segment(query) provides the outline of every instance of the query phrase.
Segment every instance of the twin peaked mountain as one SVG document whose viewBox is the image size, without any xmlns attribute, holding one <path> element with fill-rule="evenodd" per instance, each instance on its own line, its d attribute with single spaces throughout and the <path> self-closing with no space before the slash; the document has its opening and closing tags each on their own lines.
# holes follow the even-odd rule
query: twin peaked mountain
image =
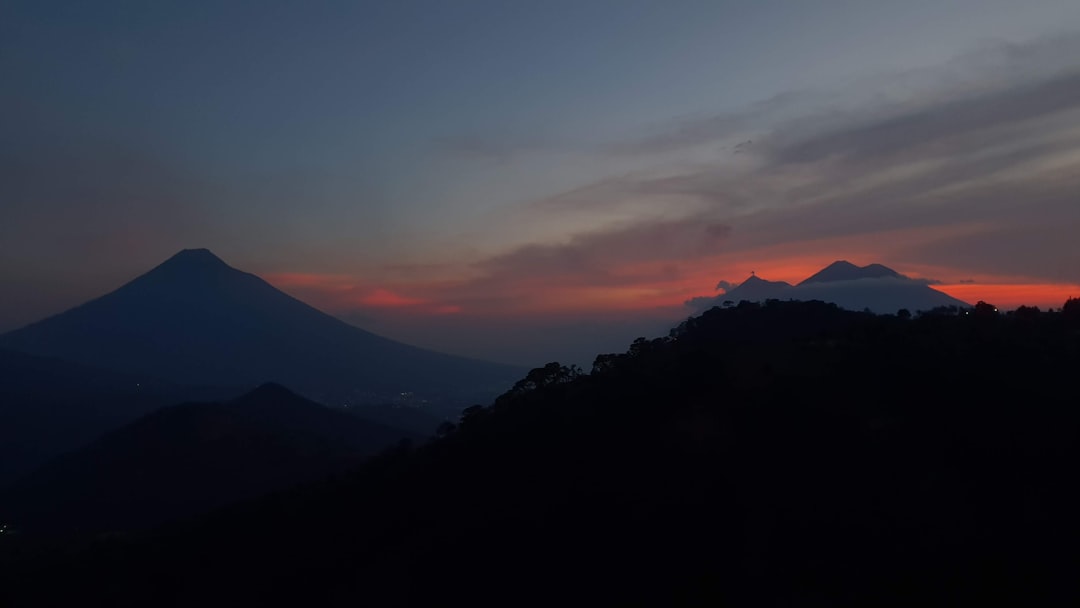
<svg viewBox="0 0 1080 608">
<path fill-rule="evenodd" d="M 770 281 L 753 276 L 718 297 L 692 299 L 688 304 L 702 310 L 718 305 L 723 302 L 762 301 L 770 299 L 811 301 L 818 300 L 836 304 L 842 308 L 853 310 L 868 309 L 879 314 L 894 313 L 901 309 L 907 309 L 913 312 L 930 310 L 942 306 L 971 307 L 967 303 L 932 288 L 924 281 L 909 278 L 883 265 L 876 264 L 860 267 L 846 261 L 837 261 L 796 285 L 778 281 Z"/>
<path fill-rule="evenodd" d="M 147 273 L 108 294 L 63 313 L 1 336 L 0 347 L 190 385 L 213 386 L 253 386 L 272 380 L 304 394 L 331 400 L 380 401 L 403 390 L 459 402 L 488 398 L 506 389 L 522 372 L 516 368 L 429 351 L 383 338 L 338 320 L 282 292 L 256 276 L 234 269 L 206 249 L 185 249 Z"/>
</svg>

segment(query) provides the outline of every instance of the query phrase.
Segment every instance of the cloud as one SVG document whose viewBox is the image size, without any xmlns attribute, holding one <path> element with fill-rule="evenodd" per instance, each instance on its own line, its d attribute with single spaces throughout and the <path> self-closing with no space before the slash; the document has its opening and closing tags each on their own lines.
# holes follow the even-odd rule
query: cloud
<svg viewBox="0 0 1080 608">
<path fill-rule="evenodd" d="M 414 315 L 442 315 L 460 313 L 460 307 L 435 301 L 430 298 L 405 293 L 409 285 L 393 288 L 380 285 L 373 285 L 371 281 L 349 275 L 308 273 L 273 273 L 263 276 L 267 281 L 279 288 L 313 303 L 318 307 L 367 324 L 375 323 L 380 314 L 403 313 Z"/>
<path fill-rule="evenodd" d="M 470 310 L 507 311 L 589 309 L 676 304 L 698 295 L 722 273 L 731 276 L 755 269 L 775 280 L 799 280 L 833 260 L 848 258 L 905 268 L 923 268 L 934 276 L 1008 276 L 1029 281 L 1080 282 L 1080 252 L 1071 244 L 1080 213 L 1073 194 L 1080 189 L 1080 62 L 1061 53 L 1080 48 L 1080 37 L 1063 37 L 1029 44 L 995 47 L 940 68 L 865 79 L 854 90 L 789 92 L 732 113 L 681 121 L 669 131 L 632 138 L 607 150 L 611 154 L 655 155 L 657 163 L 648 170 L 608 176 L 578 188 L 525 204 L 514 223 L 550 222 L 562 239 L 542 236 L 472 262 L 473 278 L 429 285 L 424 297 Z M 667 151 L 713 145 L 712 156 L 692 163 L 663 164 Z M 942 284 L 921 274 L 926 285 Z"/>
<path fill-rule="evenodd" d="M 683 301 L 683 306 L 695 313 L 699 313 L 718 305 L 718 301 L 716 296 L 698 296 L 696 297 L 687 299 Z"/>
<path fill-rule="evenodd" d="M 1061 282 L 1080 282 L 1080 250 L 1071 244 L 1073 227 L 1080 225 L 1080 207 L 1074 200 L 1080 185 L 1080 67 L 1080 54 L 1059 55 L 1065 49 L 1080 49 L 1080 39 L 1074 36 L 996 50 L 958 84 L 948 79 L 962 63 L 924 75 L 907 75 L 917 85 L 882 94 L 886 101 L 878 104 L 873 90 L 823 106 L 818 95 L 794 93 L 745 110 L 736 118 L 720 118 L 638 144 L 640 154 L 734 137 L 736 127 L 752 123 L 761 127 L 743 161 L 734 164 L 718 153 L 713 161 L 617 176 L 543 202 L 547 206 L 616 215 L 654 204 L 682 210 L 731 227 L 727 251 L 757 252 L 790 244 L 791 256 L 820 254 L 831 259 L 866 256 L 891 265 L 934 265 L 953 273 L 994 273 Z M 754 113 L 760 109 L 766 115 L 755 122 Z"/>
<path fill-rule="evenodd" d="M 377 288 L 361 296 L 357 300 L 359 303 L 369 307 L 380 308 L 395 308 L 412 307 L 426 303 L 425 299 L 406 296 L 384 288 Z"/>
<path fill-rule="evenodd" d="M 801 139 L 815 132 L 833 132 L 865 122 L 873 123 L 885 116 L 904 116 L 929 108 L 940 107 L 953 101 L 991 96 L 1005 89 L 1029 86 L 1059 77 L 1077 67 L 1076 57 L 1080 56 L 1080 35 L 1071 33 L 1020 43 L 990 42 L 935 67 L 885 72 L 863 76 L 837 88 L 790 90 L 740 108 L 718 113 L 676 118 L 603 148 L 603 152 L 615 155 L 647 156 L 706 146 L 730 152 L 737 151 L 743 141 L 753 139 L 755 134 L 789 134 Z M 761 143 L 755 140 L 752 148 L 759 148 Z"/>
<path fill-rule="evenodd" d="M 959 148 L 974 144 L 1009 145 L 1009 127 L 1022 123 L 1032 123 L 1042 118 L 1080 108 L 1080 73 L 1070 73 L 1046 81 L 1009 87 L 991 92 L 929 105 L 897 116 L 889 116 L 795 141 L 781 142 L 773 147 L 771 156 L 774 163 L 801 163 L 818 161 L 835 156 L 842 156 L 850 162 L 864 163 L 886 159 L 894 160 L 916 152 L 920 158 L 947 157 Z"/>
<path fill-rule="evenodd" d="M 564 243 L 527 245 L 479 262 L 477 266 L 489 277 L 507 278 L 549 276 L 561 277 L 576 275 L 602 281 L 617 275 L 621 268 L 643 262 L 694 260 L 720 251 L 730 231 L 728 226 L 702 218 L 648 221 L 575 235 Z"/>
<path fill-rule="evenodd" d="M 483 257 L 470 265 L 471 276 L 460 278 L 438 278 L 386 277 L 379 282 L 337 275 L 279 274 L 267 276 L 272 283 L 333 313 L 352 314 L 358 309 L 365 319 L 385 319 L 388 315 L 424 316 L 453 314 L 501 316 L 562 315 L 629 312 L 679 306 L 672 294 L 692 295 L 710 273 L 706 268 L 686 273 L 684 264 L 695 265 L 724 251 L 730 227 L 701 217 L 672 219 L 659 218 L 626 224 L 619 223 L 575 235 L 562 242 L 528 244 Z"/>
<path fill-rule="evenodd" d="M 940 285 L 944 283 L 943 281 L 937 279 L 925 278 L 911 278 L 911 280 L 927 286 L 931 286 Z"/>
<path fill-rule="evenodd" d="M 709 145 L 718 146 L 726 141 L 744 134 L 756 132 L 765 125 L 799 113 L 807 101 L 813 97 L 812 93 L 800 91 L 781 93 L 741 109 L 708 116 L 700 116 L 677 119 L 650 129 L 649 133 L 605 146 L 603 151 L 610 154 L 636 156 L 660 154 L 692 147 Z M 748 137 L 736 142 L 729 142 L 723 147 L 725 151 L 734 152 L 747 147 Z"/>
<path fill-rule="evenodd" d="M 804 91 L 787 93 L 735 112 L 674 121 L 669 126 L 608 146 L 601 154 L 632 157 L 637 170 L 603 176 L 580 187 L 528 202 L 486 229 L 492 233 L 528 234 L 497 249 L 428 273 L 422 268 L 384 276 L 327 297 L 352 311 L 378 287 L 399 297 L 395 304 L 417 300 L 425 303 L 361 311 L 379 319 L 427 319 L 422 323 L 397 322 L 396 327 L 450 328 L 468 320 L 574 318 L 576 322 L 607 322 L 614 318 L 663 318 L 675 321 L 686 312 L 682 305 L 716 300 L 708 286 L 725 291 L 734 285 L 717 276 L 749 276 L 751 269 L 767 279 L 798 282 L 836 259 L 882 263 L 965 300 L 1056 298 L 1080 282 L 1080 252 L 1073 233 L 1080 220 L 1080 81 L 1080 37 L 993 48 L 938 69 L 871 77 L 838 92 Z M 513 145 L 461 138 L 447 147 L 494 158 L 529 149 L 529 144 Z M 461 311 L 435 322 L 438 306 Z M 694 162 L 671 159 L 692 148 Z"/>
<path fill-rule="evenodd" d="M 671 304 L 671 293 L 685 293 L 701 282 L 702 276 L 684 272 L 684 263 L 695 264 L 724 250 L 730 227 L 703 217 L 672 219 L 657 218 L 630 223 L 618 223 L 574 235 L 561 242 L 527 244 L 477 260 L 471 267 L 475 275 L 467 280 L 450 281 L 430 286 L 433 299 L 459 306 L 467 313 L 480 312 L 497 315 L 534 314 L 567 314 L 593 311 L 643 310 Z"/>
<path fill-rule="evenodd" d="M 729 282 L 725 280 L 721 280 L 716 285 L 715 289 L 724 293 L 737 286 L 737 284 Z"/>
</svg>

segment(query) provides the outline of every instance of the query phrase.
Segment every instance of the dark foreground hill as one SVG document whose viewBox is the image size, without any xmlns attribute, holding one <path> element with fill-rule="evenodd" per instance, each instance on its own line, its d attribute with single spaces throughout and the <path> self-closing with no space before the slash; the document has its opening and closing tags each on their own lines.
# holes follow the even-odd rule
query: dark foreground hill
<svg viewBox="0 0 1080 608">
<path fill-rule="evenodd" d="M 183 384 L 250 386 L 269 381 L 284 384 L 306 395 L 333 402 L 383 401 L 388 396 L 406 392 L 465 404 L 492 397 L 505 389 L 521 371 L 512 367 L 447 355 L 402 344 L 351 326 L 283 293 L 256 276 L 232 268 L 205 249 L 183 251 L 115 291 L 63 313 L 1 336 L 0 347 L 133 373 L 148 374 Z"/>
<path fill-rule="evenodd" d="M 193 403 L 162 408 L 72 453 L 62 456 L 0 493 L 0 512 L 28 534 L 92 533 L 133 530 L 180 517 L 192 516 L 234 502 L 343 471 L 357 465 L 362 459 L 406 439 L 419 441 L 422 437 L 365 420 L 302 399 L 281 386 L 268 384 L 228 403 Z"/>
<path fill-rule="evenodd" d="M 229 398 L 240 393 L 226 388 L 206 388 L 186 387 L 164 382 L 146 374 L 121 373 L 54 359 L 0 350 L 0 487 L 51 459 L 92 441 L 107 431 L 120 427 L 159 407 L 187 400 Z"/>
<path fill-rule="evenodd" d="M 491 407 L 467 409 L 459 429 L 420 449 L 386 453 L 348 476 L 241 507 L 143 538 L 110 541 L 31 558 L 29 537 L 7 539 L 6 605 L 178 606 L 283 605 L 335 606 L 518 605 L 740 605 L 744 606 L 871 605 L 1075 605 L 1080 501 L 1073 479 L 1080 456 L 1080 419 L 1073 376 L 1080 360 L 1080 322 L 1061 313 L 998 315 L 985 305 L 964 316 L 877 317 L 818 303 L 772 302 L 710 311 L 679 326 L 670 338 L 636 341 L 625 354 L 600 356 L 589 375 L 555 364 L 533 371 Z"/>
</svg>

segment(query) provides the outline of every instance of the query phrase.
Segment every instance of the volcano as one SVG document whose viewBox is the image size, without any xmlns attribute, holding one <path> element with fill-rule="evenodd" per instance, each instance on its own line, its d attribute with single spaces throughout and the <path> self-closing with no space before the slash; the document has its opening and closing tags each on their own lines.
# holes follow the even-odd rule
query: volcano
<svg viewBox="0 0 1080 608">
<path fill-rule="evenodd" d="M 256 276 L 231 267 L 207 249 L 187 249 L 112 292 L 70 310 L 1 336 L 0 347 L 125 372 L 134 372 L 189 385 L 252 387 L 274 381 L 316 399 L 381 402 L 405 392 L 447 403 L 467 403 L 491 397 L 506 389 L 522 372 L 517 368 L 430 351 L 384 338 L 348 324 L 287 295 Z"/>
</svg>

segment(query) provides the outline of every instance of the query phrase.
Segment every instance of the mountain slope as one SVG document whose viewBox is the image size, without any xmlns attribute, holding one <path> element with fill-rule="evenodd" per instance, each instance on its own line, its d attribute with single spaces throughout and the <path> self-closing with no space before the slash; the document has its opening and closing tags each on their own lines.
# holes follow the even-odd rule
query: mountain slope
<svg viewBox="0 0 1080 608">
<path fill-rule="evenodd" d="M 6 517 L 28 528 L 53 532 L 77 530 L 90 532 L 114 529 L 133 529 L 199 513 L 233 502 L 347 469 L 365 457 L 405 439 L 418 440 L 422 437 L 354 417 L 306 400 L 277 385 L 265 385 L 229 403 L 191 403 L 163 408 L 109 434 L 81 449 L 61 457 L 11 486 L 0 499 Z"/>
<path fill-rule="evenodd" d="M 284 383 L 303 393 L 321 398 L 360 400 L 409 391 L 465 402 L 498 393 L 520 373 L 515 368 L 433 352 L 392 341 L 342 322 L 278 290 L 256 276 L 233 269 L 207 250 L 184 250 L 152 270 L 107 295 L 0 337 L 0 347 L 132 372 L 145 373 L 188 384 L 256 385 L 269 381 Z"/>
<path fill-rule="evenodd" d="M 912 312 L 927 311 L 940 307 L 951 307 L 970 308 L 969 304 L 930 287 L 922 283 L 902 276 L 891 277 L 866 278 L 851 280 L 839 280 L 827 282 L 803 283 L 793 289 L 794 299 L 807 301 L 816 300 L 834 303 L 843 308 L 851 310 L 862 310 L 867 309 L 879 314 L 888 314 L 895 313 L 900 309 L 906 309 Z"/>
</svg>

